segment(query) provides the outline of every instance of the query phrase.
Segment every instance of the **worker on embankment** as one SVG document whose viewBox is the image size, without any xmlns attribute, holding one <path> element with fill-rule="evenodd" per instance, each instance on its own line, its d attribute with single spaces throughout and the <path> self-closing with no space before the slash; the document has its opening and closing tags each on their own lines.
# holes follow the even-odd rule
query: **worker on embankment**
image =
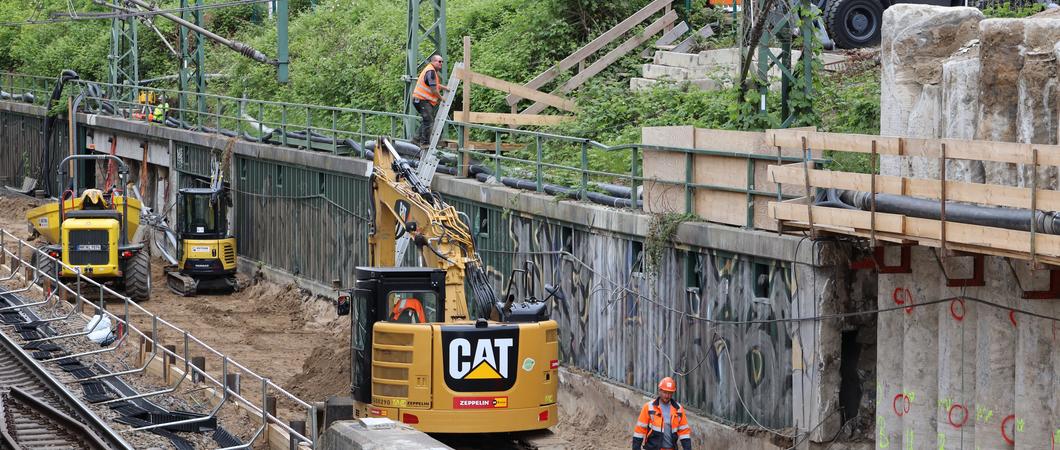
<svg viewBox="0 0 1060 450">
<path fill-rule="evenodd" d="M 443 64 L 443 60 L 440 54 L 434 54 L 430 57 L 429 62 L 419 75 L 413 93 L 413 104 L 422 119 L 416 134 L 412 142 L 422 147 L 429 145 L 432 127 L 442 91 L 448 90 L 447 86 L 442 84 L 440 74 Z"/>
<path fill-rule="evenodd" d="M 672 398 L 676 391 L 676 384 L 671 377 L 665 377 L 658 383 L 658 397 L 643 406 L 633 432 L 632 445 L 633 450 L 675 450 L 679 441 L 683 450 L 691 450 L 691 430 L 688 424 L 685 410 Z"/>
</svg>

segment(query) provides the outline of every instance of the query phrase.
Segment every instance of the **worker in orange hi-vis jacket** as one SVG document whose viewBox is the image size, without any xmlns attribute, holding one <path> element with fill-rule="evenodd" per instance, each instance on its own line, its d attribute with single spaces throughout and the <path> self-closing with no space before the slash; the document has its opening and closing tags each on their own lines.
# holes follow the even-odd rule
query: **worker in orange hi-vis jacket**
<svg viewBox="0 0 1060 450">
<path fill-rule="evenodd" d="M 676 392 L 676 384 L 672 378 L 666 377 L 659 381 L 658 388 L 659 394 L 657 398 L 644 404 L 633 432 L 632 445 L 633 450 L 675 450 L 679 441 L 683 450 L 691 450 L 691 430 L 687 421 L 686 412 L 683 407 L 674 400 L 673 396 Z"/>
</svg>

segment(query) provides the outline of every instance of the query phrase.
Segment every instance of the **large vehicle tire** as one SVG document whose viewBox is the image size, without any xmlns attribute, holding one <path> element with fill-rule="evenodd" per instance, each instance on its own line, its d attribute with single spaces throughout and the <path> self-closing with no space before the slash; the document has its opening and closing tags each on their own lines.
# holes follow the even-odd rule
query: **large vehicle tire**
<svg viewBox="0 0 1060 450">
<path fill-rule="evenodd" d="M 42 257 L 36 252 L 34 252 L 31 258 L 33 265 L 38 269 L 41 274 L 37 280 L 37 284 L 42 285 L 45 280 L 44 273 L 53 278 L 57 278 L 56 265 L 55 261 L 53 259 L 46 257 Z"/>
<path fill-rule="evenodd" d="M 127 261 L 124 274 L 124 280 L 125 294 L 135 301 L 139 302 L 150 300 L 151 281 L 150 260 L 147 249 L 141 249 Z"/>
<path fill-rule="evenodd" d="M 838 48 L 859 48 L 879 44 L 881 34 L 883 7 L 879 0 L 830 0 L 827 4 L 824 17 L 828 32 Z"/>
</svg>

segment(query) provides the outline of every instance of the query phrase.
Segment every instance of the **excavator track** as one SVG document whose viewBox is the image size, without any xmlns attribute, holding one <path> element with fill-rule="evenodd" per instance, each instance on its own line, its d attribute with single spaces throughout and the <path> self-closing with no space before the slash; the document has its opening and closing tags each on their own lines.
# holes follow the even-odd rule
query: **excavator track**
<svg viewBox="0 0 1060 450">
<path fill-rule="evenodd" d="M 241 291 L 245 283 L 241 283 L 235 275 L 221 277 L 203 278 L 199 279 L 186 275 L 182 274 L 177 270 L 166 270 L 167 279 L 167 284 L 171 291 L 178 295 L 188 297 L 203 293 L 215 293 L 226 294 Z"/>
<path fill-rule="evenodd" d="M 186 297 L 193 296 L 198 292 L 198 282 L 194 278 L 182 274 L 176 270 L 170 270 L 166 270 L 167 285 L 172 292 L 178 295 Z"/>
</svg>

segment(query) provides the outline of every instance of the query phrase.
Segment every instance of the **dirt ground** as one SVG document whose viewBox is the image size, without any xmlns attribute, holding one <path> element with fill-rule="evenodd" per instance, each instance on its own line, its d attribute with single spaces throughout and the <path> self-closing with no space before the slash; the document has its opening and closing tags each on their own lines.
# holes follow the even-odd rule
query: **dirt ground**
<svg viewBox="0 0 1060 450">
<path fill-rule="evenodd" d="M 322 401 L 333 395 L 347 395 L 350 377 L 349 347 L 349 319 L 337 316 L 330 301 L 314 297 L 292 285 L 279 285 L 255 277 L 247 289 L 231 295 L 178 296 L 167 290 L 162 260 L 156 258 L 152 263 L 152 299 L 142 305 L 165 320 L 188 331 L 194 336 L 262 376 L 267 377 L 305 401 Z M 628 434 L 623 427 L 602 427 L 605 415 L 585 420 L 585 410 L 576 406 L 581 402 L 561 402 L 561 422 L 554 431 L 569 442 L 574 449 L 628 448 Z M 25 212 L 43 201 L 0 191 L 0 228 L 24 239 L 31 236 L 25 220 Z M 179 344 L 179 336 L 160 333 L 167 342 Z M 580 398 L 577 393 L 563 392 L 560 397 Z M 458 441 L 453 443 L 459 448 L 466 448 Z M 220 368 L 206 367 L 212 373 Z M 281 417 L 286 408 L 281 404 Z"/>
</svg>

